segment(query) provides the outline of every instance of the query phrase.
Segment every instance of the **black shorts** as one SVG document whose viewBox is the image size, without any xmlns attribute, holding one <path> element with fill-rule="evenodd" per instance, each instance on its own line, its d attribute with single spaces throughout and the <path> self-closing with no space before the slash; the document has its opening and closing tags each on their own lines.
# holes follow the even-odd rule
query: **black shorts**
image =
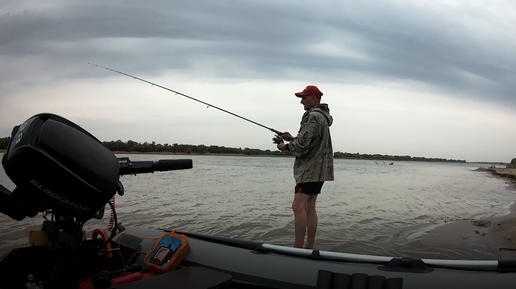
<svg viewBox="0 0 516 289">
<path fill-rule="evenodd" d="M 295 186 L 295 193 L 302 193 L 310 195 L 316 195 L 321 193 L 321 189 L 323 185 L 324 182 L 308 182 L 306 183 L 300 183 Z"/>
</svg>

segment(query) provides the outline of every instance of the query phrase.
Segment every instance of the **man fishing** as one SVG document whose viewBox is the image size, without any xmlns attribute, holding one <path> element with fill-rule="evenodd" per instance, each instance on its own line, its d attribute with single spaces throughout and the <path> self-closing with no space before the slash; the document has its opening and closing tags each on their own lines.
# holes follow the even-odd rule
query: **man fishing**
<svg viewBox="0 0 516 289">
<path fill-rule="evenodd" d="M 334 180 L 333 159 L 333 151 L 330 130 L 333 120 L 330 114 L 328 104 L 321 103 L 322 92 L 315 86 L 309 85 L 301 92 L 295 93 L 296 96 L 301 98 L 301 102 L 304 106 L 305 112 L 302 117 L 298 134 L 294 138 L 288 131 L 282 134 L 283 139 L 289 141 L 288 145 L 282 142 L 276 145 L 282 151 L 290 151 L 295 157 L 294 167 L 295 193 L 292 205 L 295 221 L 295 238 L 294 247 L 303 248 L 306 232 L 308 239 L 304 248 L 313 250 L 318 221 L 316 210 L 316 201 L 324 182 Z"/>
<path fill-rule="evenodd" d="M 308 236 L 305 248 L 313 248 L 317 226 L 317 217 L 315 209 L 316 200 L 321 191 L 324 181 L 330 181 L 334 179 L 333 164 L 333 151 L 329 127 L 333 121 L 327 104 L 321 104 L 320 101 L 323 94 L 316 86 L 309 85 L 301 92 L 295 94 L 301 101 L 306 111 L 303 115 L 300 128 L 297 137 L 293 137 L 289 132 L 282 133 L 276 130 L 216 106 L 171 89 L 132 75 L 96 64 L 88 63 L 92 65 L 97 66 L 153 85 L 230 114 L 255 124 L 274 132 L 291 143 L 286 144 L 280 139 L 274 138 L 278 148 L 283 151 L 290 150 L 296 158 L 294 165 L 294 175 L 296 183 L 294 199 L 292 205 L 295 217 L 295 247 L 303 247 L 306 232 L 308 227 Z"/>
</svg>

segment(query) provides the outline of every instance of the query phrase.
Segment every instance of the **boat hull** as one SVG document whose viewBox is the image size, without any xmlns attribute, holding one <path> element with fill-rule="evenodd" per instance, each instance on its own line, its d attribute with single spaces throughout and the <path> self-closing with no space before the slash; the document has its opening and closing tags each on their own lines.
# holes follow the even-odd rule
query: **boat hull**
<svg viewBox="0 0 516 289">
<path fill-rule="evenodd" d="M 513 263 L 507 263 L 501 266 L 497 260 L 435 260 L 431 259 L 415 260 L 403 260 L 397 266 L 395 261 L 400 261 L 396 257 L 350 254 L 299 249 L 254 242 L 236 240 L 225 238 L 219 238 L 189 233 L 184 233 L 188 238 L 191 250 L 183 261 L 182 266 L 202 266 L 231 274 L 234 280 L 281 288 L 313 288 L 320 285 L 322 274 L 339 273 L 348 275 L 381 276 L 387 279 L 402 279 L 402 288 L 416 288 L 420 289 L 431 288 L 515 288 L 516 280 L 516 272 L 510 268 Z M 133 228 L 120 233 L 115 239 L 120 239 L 120 243 L 129 246 L 135 246 L 135 240 L 125 243 L 123 235 L 127 234 L 149 238 L 161 237 L 165 231 L 141 228 Z M 152 247 L 153 239 L 141 239 L 138 248 L 144 252 Z M 143 256 L 139 256 L 137 261 L 143 264 Z"/>
</svg>

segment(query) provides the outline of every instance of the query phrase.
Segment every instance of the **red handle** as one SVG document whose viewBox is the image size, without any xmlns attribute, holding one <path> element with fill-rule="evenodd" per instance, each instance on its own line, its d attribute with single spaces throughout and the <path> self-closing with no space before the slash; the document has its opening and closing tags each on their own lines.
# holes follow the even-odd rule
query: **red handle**
<svg viewBox="0 0 516 289">
<path fill-rule="evenodd" d="M 99 234 L 102 238 L 104 242 L 107 241 L 108 237 L 106 232 L 102 229 L 95 229 L 92 234 L 92 239 L 98 239 Z M 111 247 L 110 243 L 107 243 L 106 246 L 106 254 L 108 258 L 114 257 L 113 256 L 111 250 L 110 252 Z"/>
</svg>

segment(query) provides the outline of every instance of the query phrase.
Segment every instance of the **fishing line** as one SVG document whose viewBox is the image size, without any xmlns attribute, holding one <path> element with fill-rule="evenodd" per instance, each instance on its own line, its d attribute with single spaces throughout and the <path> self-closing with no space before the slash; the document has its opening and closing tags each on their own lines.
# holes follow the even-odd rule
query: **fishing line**
<svg viewBox="0 0 516 289">
<path fill-rule="evenodd" d="M 261 124 L 231 112 L 218 107 L 187 95 L 182 93 L 160 85 L 140 78 L 126 73 L 109 68 L 100 65 L 89 63 L 88 64 L 99 67 L 118 73 L 150 84 L 172 92 L 176 94 L 176 95 L 180 95 L 204 104 L 208 107 L 212 107 L 227 113 L 245 120 L 262 127 L 267 129 L 277 134 L 277 136 L 273 139 L 275 143 L 284 141 L 281 138 L 282 132 L 279 131 Z"/>
</svg>

